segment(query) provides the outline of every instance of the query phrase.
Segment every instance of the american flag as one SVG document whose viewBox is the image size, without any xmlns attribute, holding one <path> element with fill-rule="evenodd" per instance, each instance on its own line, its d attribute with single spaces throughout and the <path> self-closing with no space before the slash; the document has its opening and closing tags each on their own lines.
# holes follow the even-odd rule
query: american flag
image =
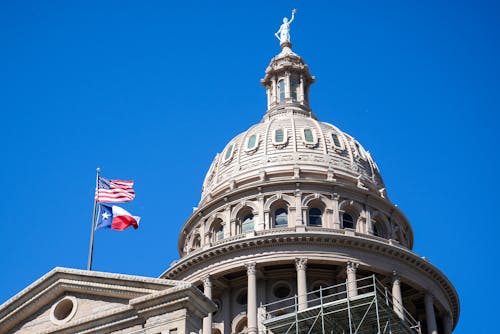
<svg viewBox="0 0 500 334">
<path fill-rule="evenodd" d="M 129 202 L 133 200 L 135 196 L 135 192 L 133 188 L 134 181 L 130 180 L 112 180 L 101 177 L 99 177 L 98 182 L 98 186 L 95 197 L 97 202 L 118 203 L 125 202 Z"/>
</svg>

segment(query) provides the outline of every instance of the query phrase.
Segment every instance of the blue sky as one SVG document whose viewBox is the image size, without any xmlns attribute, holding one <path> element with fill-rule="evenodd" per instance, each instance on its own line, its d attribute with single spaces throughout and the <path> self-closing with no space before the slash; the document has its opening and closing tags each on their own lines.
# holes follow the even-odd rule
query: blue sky
<svg viewBox="0 0 500 334">
<path fill-rule="evenodd" d="M 259 82 L 271 58 L 280 51 L 273 34 L 294 6 L 299 10 L 292 26 L 293 49 L 307 61 L 317 80 L 311 91 L 311 105 L 317 116 L 356 137 L 371 152 L 380 167 L 390 197 L 408 217 L 415 231 L 415 252 L 428 258 L 450 278 L 460 295 L 462 311 L 455 333 L 495 333 L 496 303 L 500 295 L 493 285 L 499 272 L 497 240 L 499 234 L 498 127 L 500 64 L 500 8 L 496 1 L 210 1 L 42 1 L 4 1 L 0 3 L 0 185 L 0 205 L 3 221 L 0 248 L 0 304 L 56 266 L 86 268 L 96 167 L 101 167 L 105 177 L 135 179 L 137 199 L 123 207 L 142 217 L 140 229 L 121 232 L 97 231 L 93 266 L 97 270 L 158 277 L 177 257 L 177 233 L 200 199 L 201 183 L 213 158 L 231 138 L 258 122 L 265 113 L 266 96 Z"/>
</svg>

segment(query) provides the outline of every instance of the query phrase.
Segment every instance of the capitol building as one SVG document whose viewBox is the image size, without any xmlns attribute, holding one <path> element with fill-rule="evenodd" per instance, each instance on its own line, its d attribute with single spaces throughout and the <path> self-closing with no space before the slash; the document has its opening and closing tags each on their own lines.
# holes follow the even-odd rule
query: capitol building
<svg viewBox="0 0 500 334">
<path fill-rule="evenodd" d="M 292 50 L 288 29 L 293 17 L 280 27 L 280 51 L 270 62 L 261 83 L 267 96 L 267 110 L 260 121 L 230 140 L 222 151 L 216 155 L 207 172 L 202 186 L 200 203 L 182 227 L 177 246 L 180 257 L 157 278 L 153 278 L 61 268 L 54 269 L 0 306 L 0 333 L 149 333 L 153 334 L 196 333 L 208 334 L 259 333 L 406 333 L 451 334 L 458 321 L 460 310 L 459 297 L 453 285 L 442 272 L 426 259 L 413 253 L 414 237 L 412 226 L 401 210 L 392 203 L 378 167 L 371 154 L 351 135 L 317 117 L 311 108 L 309 92 L 315 79 L 304 60 Z"/>
</svg>

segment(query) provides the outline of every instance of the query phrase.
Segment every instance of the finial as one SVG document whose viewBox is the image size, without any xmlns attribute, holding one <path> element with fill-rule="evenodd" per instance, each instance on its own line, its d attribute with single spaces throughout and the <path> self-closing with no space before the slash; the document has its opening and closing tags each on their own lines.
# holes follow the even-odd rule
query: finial
<svg viewBox="0 0 500 334">
<path fill-rule="evenodd" d="M 293 21 L 295 16 L 296 11 L 298 10 L 294 9 L 293 8 L 291 17 L 289 21 L 289 19 L 285 17 L 283 19 L 283 23 L 275 34 L 276 38 L 280 39 L 280 47 L 282 48 L 287 47 L 291 48 L 292 45 L 290 41 L 290 25 Z"/>
</svg>

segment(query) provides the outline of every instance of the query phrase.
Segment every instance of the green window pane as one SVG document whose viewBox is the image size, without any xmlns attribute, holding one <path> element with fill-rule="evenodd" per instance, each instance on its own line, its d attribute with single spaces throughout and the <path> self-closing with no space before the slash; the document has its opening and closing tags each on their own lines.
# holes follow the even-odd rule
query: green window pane
<svg viewBox="0 0 500 334">
<path fill-rule="evenodd" d="M 277 129 L 275 132 L 275 142 L 280 143 L 282 143 L 284 140 L 284 136 L 283 129 Z"/>
<path fill-rule="evenodd" d="M 314 142 L 313 134 L 311 129 L 305 129 L 304 131 L 305 141 L 310 143 Z"/>
<path fill-rule="evenodd" d="M 339 139 L 337 135 L 338 134 L 332 134 L 332 139 L 335 146 L 339 148 L 341 147 L 341 144 Z"/>
<path fill-rule="evenodd" d="M 248 141 L 247 148 L 250 149 L 254 148 L 256 144 L 256 135 L 253 135 L 249 137 Z"/>
<path fill-rule="evenodd" d="M 233 145 L 231 145 L 227 150 L 225 156 L 225 160 L 228 160 L 231 156 L 233 148 Z"/>
</svg>

